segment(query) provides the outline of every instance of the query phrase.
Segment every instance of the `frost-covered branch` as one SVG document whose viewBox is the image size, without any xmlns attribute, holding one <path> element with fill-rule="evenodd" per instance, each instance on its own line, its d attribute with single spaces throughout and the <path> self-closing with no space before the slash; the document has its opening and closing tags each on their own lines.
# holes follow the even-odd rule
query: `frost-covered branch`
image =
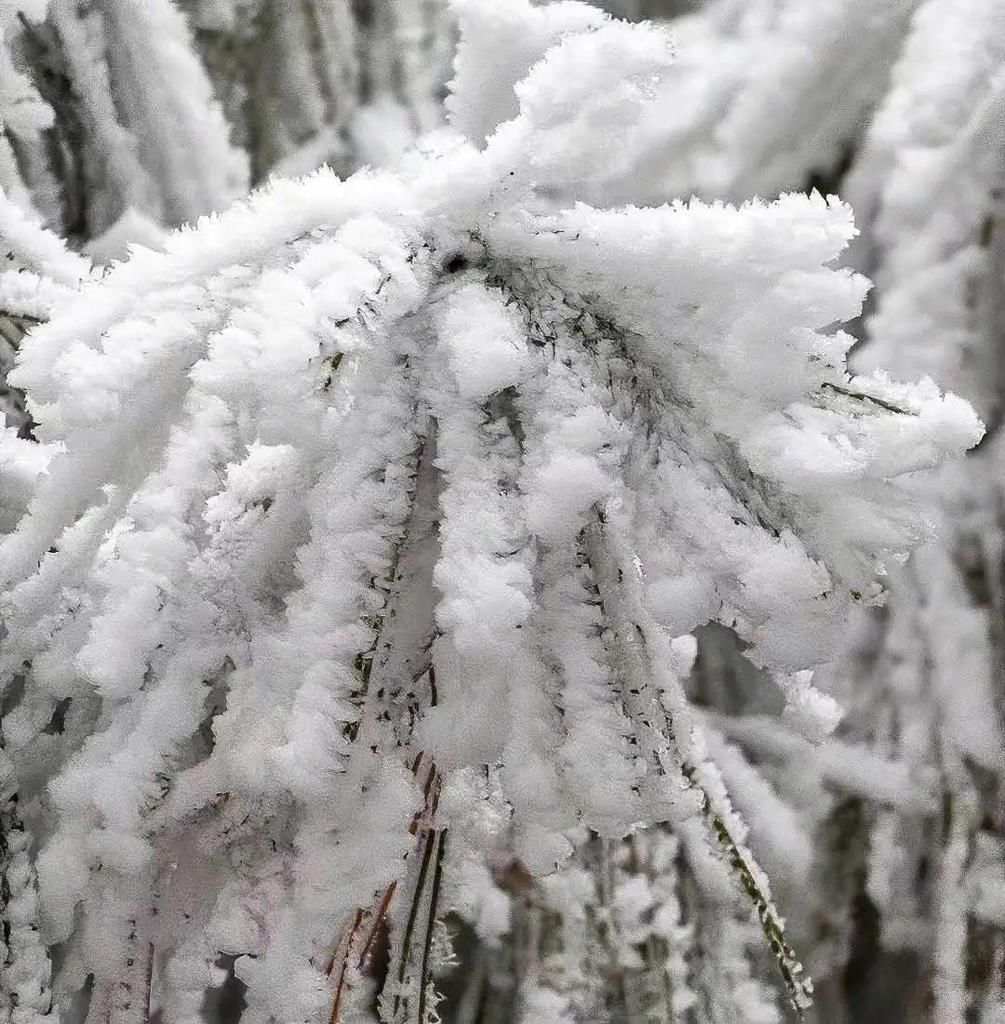
<svg viewBox="0 0 1005 1024">
<path fill-rule="evenodd" d="M 427 138 L 394 170 L 273 182 L 248 200 L 133 255 L 59 305 L 24 341 L 11 382 L 26 390 L 39 441 L 56 447 L 24 518 L 0 544 L 4 742 L 39 888 L 24 924 L 54 956 L 53 1008 L 88 998 L 90 1021 L 140 1021 L 148 1013 L 193 1022 L 226 954 L 245 988 L 245 1022 L 372 1021 L 426 1024 L 435 1017 L 435 973 L 447 963 L 442 921 L 452 914 L 496 944 L 522 919 L 548 927 L 551 879 L 594 864 L 582 843 L 603 850 L 617 881 L 590 896 L 618 926 L 596 948 L 646 950 L 618 1006 L 648 1005 L 652 978 L 677 978 L 668 1010 L 684 1013 L 693 990 L 709 1006 L 774 1013 L 751 969 L 753 911 L 798 1009 L 810 992 L 740 818 L 686 692 L 697 626 L 715 620 L 735 630 L 786 697 L 785 721 L 816 740 L 836 727 L 837 705 L 810 680 L 838 647 L 850 612 L 879 593 L 876 577 L 930 534 L 914 481 L 978 442 L 983 428 L 970 406 L 926 380 L 912 386 L 847 372 L 852 337 L 834 326 L 860 314 L 866 281 L 834 264 L 854 232 L 848 207 L 814 193 L 734 206 L 688 201 L 653 207 L 591 205 L 608 185 L 612 149 L 630 151 L 663 107 L 674 55 L 664 30 L 609 20 L 591 7 L 463 0 L 448 130 Z M 585 965 L 538 954 L 521 968 L 516 1013 L 576 1019 L 562 985 Z M 695 917 L 700 969 L 686 979 L 684 908 Z M 670 920 L 639 936 L 641 890 Z M 11 987 L 33 948 L 5 960 L 0 986 Z M 371 952 L 386 929 L 389 957 L 381 978 Z M 680 886 L 652 865 L 679 860 Z"/>
</svg>

